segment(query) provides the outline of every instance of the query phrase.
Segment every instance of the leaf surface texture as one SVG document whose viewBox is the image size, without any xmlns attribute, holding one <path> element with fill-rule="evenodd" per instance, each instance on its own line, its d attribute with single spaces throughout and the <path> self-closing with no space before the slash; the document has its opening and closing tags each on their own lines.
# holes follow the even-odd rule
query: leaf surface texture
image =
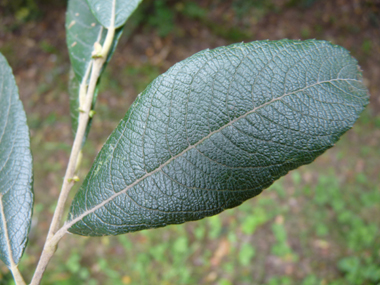
<svg viewBox="0 0 380 285">
<path fill-rule="evenodd" d="M 123 25 L 132 14 L 138 6 L 143 0 L 87 0 L 88 3 L 94 15 L 97 19 L 104 27 L 109 28 L 112 21 L 112 17 L 114 17 L 114 27 L 119 27 Z"/>
<path fill-rule="evenodd" d="M 153 81 L 137 99 L 104 145 L 79 191 L 73 201 L 69 216 L 70 232 L 89 236 L 113 235 L 196 220 L 216 214 L 226 209 L 234 207 L 255 196 L 289 171 L 312 161 L 329 148 L 352 126 L 368 102 L 368 92 L 362 82 L 361 74 L 356 61 L 344 48 L 322 41 L 300 41 L 282 40 L 244 43 L 202 51 L 177 64 Z"/>
<path fill-rule="evenodd" d="M 25 248 L 30 227 L 31 221 L 33 204 L 32 173 L 32 159 L 30 148 L 29 130 L 27 125 L 26 118 L 22 103 L 19 99 L 18 90 L 12 71 L 4 57 L 0 53 L 0 257 L 9 268 L 13 262 L 17 265 Z"/>
</svg>

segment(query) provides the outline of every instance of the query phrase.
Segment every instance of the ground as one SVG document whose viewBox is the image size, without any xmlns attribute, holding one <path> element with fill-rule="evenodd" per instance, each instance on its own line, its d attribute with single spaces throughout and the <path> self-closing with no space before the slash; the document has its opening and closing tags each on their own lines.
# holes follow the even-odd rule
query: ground
<svg viewBox="0 0 380 285">
<path fill-rule="evenodd" d="M 114 237 L 90 238 L 68 235 L 61 241 L 55 256 L 49 265 L 42 284 L 261 284 L 271 285 L 300 284 L 306 285 L 329 284 L 380 285 L 380 53 L 380 0 L 290 0 L 182 1 L 146 0 L 127 25 L 116 52 L 103 77 L 92 129 L 84 150 L 85 157 L 80 175 L 83 179 L 97 153 L 139 92 L 145 89 L 148 83 L 175 63 L 201 50 L 237 42 L 267 39 L 304 39 L 313 38 L 331 41 L 348 49 L 358 60 L 371 95 L 370 103 L 355 126 L 331 149 L 313 163 L 291 172 L 257 197 L 234 209 L 201 221 Z M 28 281 L 31 277 L 43 245 L 66 166 L 72 141 L 67 88 L 69 63 L 65 40 L 65 1 L 59 1 L 55 4 L 29 1 L 35 5 L 15 7 L 0 12 L 0 50 L 7 58 L 14 71 L 30 126 L 35 178 L 35 206 L 29 244 L 19 267 Z M 5 265 L 0 265 L 0 284 L 12 284 L 11 277 Z"/>
</svg>

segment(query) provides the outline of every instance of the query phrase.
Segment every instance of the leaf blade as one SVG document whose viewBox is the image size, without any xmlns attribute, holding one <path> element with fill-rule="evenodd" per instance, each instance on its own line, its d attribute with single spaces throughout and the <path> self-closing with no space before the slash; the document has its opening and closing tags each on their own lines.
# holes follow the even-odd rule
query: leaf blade
<svg viewBox="0 0 380 285">
<path fill-rule="evenodd" d="M 235 45 L 201 52 L 177 64 L 153 82 L 136 100 L 124 118 L 103 147 L 71 206 L 69 220 L 70 232 L 85 235 L 97 235 L 116 234 L 196 220 L 238 205 L 256 195 L 290 170 L 311 162 L 319 155 L 332 146 L 353 124 L 368 101 L 367 91 L 362 82 L 356 61 L 342 48 L 320 41 L 308 41 L 304 42 L 283 40 L 272 42 L 266 41 Z"/>
<path fill-rule="evenodd" d="M 108 28 L 111 26 L 112 21 L 113 11 L 115 11 L 114 22 L 114 27 L 118 28 L 125 24 L 125 23 L 135 10 L 142 1 L 143 0 L 109 0 L 105 1 L 101 0 L 87 0 L 88 4 L 97 20 L 105 27 Z"/>
<path fill-rule="evenodd" d="M 17 87 L 11 70 L 5 58 L 0 53 L 0 112 L 1 116 L 0 121 L 0 208 L 0 258 L 9 268 L 13 263 L 17 265 L 21 257 L 26 246 L 27 238 L 30 229 L 33 205 L 32 170 L 32 158 L 30 150 L 29 131 L 26 121 L 26 116 L 21 102 L 19 99 Z"/>
<path fill-rule="evenodd" d="M 72 122 L 72 129 L 74 134 L 76 133 L 79 116 L 80 100 L 79 87 L 82 82 L 87 83 L 89 82 L 84 82 L 91 70 L 93 45 L 95 42 L 104 43 L 107 32 L 104 28 L 96 19 L 93 15 L 86 1 L 87 0 L 70 0 L 68 4 L 66 19 L 66 40 L 73 72 L 75 75 L 70 75 L 69 84 L 70 111 Z M 111 59 L 123 31 L 123 27 L 119 27 L 115 32 L 115 36 L 113 42 L 102 71 L 105 69 L 106 65 Z M 91 120 L 90 120 L 86 130 L 86 134 L 83 142 L 85 142 L 91 126 Z M 97 97 L 97 92 L 94 93 L 92 108 L 94 108 Z"/>
</svg>

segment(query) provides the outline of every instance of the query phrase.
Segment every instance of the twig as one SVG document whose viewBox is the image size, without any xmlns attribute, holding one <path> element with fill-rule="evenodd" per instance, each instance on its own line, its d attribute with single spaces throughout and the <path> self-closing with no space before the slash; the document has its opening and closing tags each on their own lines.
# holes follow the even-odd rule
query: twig
<svg viewBox="0 0 380 285">
<path fill-rule="evenodd" d="M 96 86 L 101 70 L 106 59 L 114 38 L 115 30 L 112 25 L 108 31 L 102 50 L 101 54 L 93 59 L 91 74 L 88 88 L 83 108 L 81 112 L 79 112 L 79 119 L 78 126 L 67 168 L 59 198 L 57 204 L 43 250 L 34 275 L 30 284 L 33 285 L 38 285 L 47 266 L 56 249 L 59 240 L 63 237 L 66 232 L 62 231 L 56 235 L 57 231 L 59 228 L 64 210 L 65 203 L 69 193 L 75 182 L 73 179 L 77 162 L 86 128 L 88 124 L 93 98 Z"/>
<path fill-rule="evenodd" d="M 12 265 L 10 269 L 11 272 L 15 281 L 16 285 L 26 285 L 26 284 L 17 266 L 18 265 Z"/>
</svg>

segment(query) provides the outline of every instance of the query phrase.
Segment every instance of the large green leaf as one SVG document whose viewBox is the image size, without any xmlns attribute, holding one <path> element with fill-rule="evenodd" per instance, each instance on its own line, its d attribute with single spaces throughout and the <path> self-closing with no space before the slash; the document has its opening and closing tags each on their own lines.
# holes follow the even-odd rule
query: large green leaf
<svg viewBox="0 0 380 285">
<path fill-rule="evenodd" d="M 29 130 L 26 121 L 26 117 L 22 103 L 19 99 L 17 87 L 11 70 L 5 58 L 0 54 L 0 258 L 4 261 L 7 266 L 18 263 L 24 251 L 26 244 L 31 222 L 33 202 L 32 175 L 32 158 L 30 150 Z"/>
<path fill-rule="evenodd" d="M 123 25 L 132 14 L 138 6 L 143 0 L 87 0 L 88 3 L 94 15 L 97 19 L 104 27 L 109 28 L 111 25 L 113 19 L 114 21 L 114 27 L 119 27 Z"/>
<path fill-rule="evenodd" d="M 101 150 L 82 186 L 75 197 L 70 210 L 68 227 L 70 232 L 82 235 L 113 235 L 200 219 L 238 205 L 259 193 L 289 171 L 312 161 L 330 147 L 351 127 L 368 102 L 368 92 L 363 84 L 357 63 L 344 48 L 322 41 L 300 41 L 283 40 L 244 43 L 203 51 L 177 64 L 150 84 L 146 90 L 139 96 Z"/>
<path fill-rule="evenodd" d="M 85 76 L 90 73 L 91 67 L 92 55 L 95 41 L 103 45 L 107 32 L 107 31 L 96 19 L 91 12 L 86 0 L 70 0 L 68 4 L 66 19 L 66 38 L 70 59 L 75 76 L 70 76 L 69 88 L 70 100 L 70 109 L 72 121 L 72 128 L 74 133 L 76 132 L 78 122 L 80 101 L 79 94 L 79 84 L 84 81 Z M 111 49 L 108 55 L 106 63 L 110 60 L 116 48 L 119 39 L 123 31 L 123 27 L 116 30 L 115 35 Z M 97 92 L 95 92 L 93 100 L 93 107 L 97 98 Z M 86 132 L 87 135 L 91 124 L 91 119 Z M 104 64 L 103 71 L 105 66 Z"/>
</svg>

